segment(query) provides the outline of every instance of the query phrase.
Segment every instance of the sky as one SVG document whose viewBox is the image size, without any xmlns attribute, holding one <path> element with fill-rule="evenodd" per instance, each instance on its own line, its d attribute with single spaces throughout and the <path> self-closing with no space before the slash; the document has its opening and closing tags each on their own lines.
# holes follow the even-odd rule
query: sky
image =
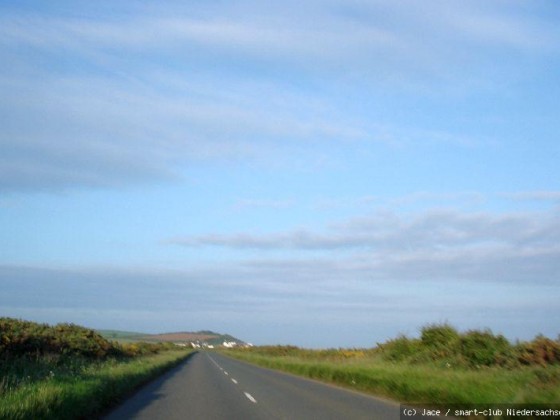
<svg viewBox="0 0 560 420">
<path fill-rule="evenodd" d="M 215 330 L 257 344 L 290 344 L 307 347 L 366 347 L 403 334 L 415 337 L 426 324 L 448 322 L 461 330 L 488 328 L 513 340 L 528 340 L 540 333 L 556 339 L 560 331 L 560 33 L 560 5 L 553 0 L 390 1 L 386 0 L 186 1 L 15 1 L 0 3 L 0 315 L 48 323 L 71 322 L 95 328 L 148 332 Z"/>
</svg>

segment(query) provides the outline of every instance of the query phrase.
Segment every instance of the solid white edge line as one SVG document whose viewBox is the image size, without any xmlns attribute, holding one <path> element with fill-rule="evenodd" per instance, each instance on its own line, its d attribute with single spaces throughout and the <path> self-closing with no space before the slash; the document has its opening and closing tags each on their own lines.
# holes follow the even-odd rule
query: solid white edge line
<svg viewBox="0 0 560 420">
<path fill-rule="evenodd" d="M 257 403 L 256 399 L 250 394 L 248 392 L 244 392 L 245 396 L 253 403 Z"/>
</svg>

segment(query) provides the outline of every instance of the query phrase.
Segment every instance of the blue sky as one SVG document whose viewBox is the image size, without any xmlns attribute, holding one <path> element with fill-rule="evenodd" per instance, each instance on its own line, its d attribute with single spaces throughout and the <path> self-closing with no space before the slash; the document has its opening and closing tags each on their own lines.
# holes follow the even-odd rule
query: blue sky
<svg viewBox="0 0 560 420">
<path fill-rule="evenodd" d="M 93 327 L 155 332 L 209 329 L 226 332 L 258 344 L 289 343 L 309 347 L 368 346 L 403 333 L 414 335 L 427 323 L 448 321 L 461 329 L 488 327 L 511 338 L 529 339 L 540 332 L 556 338 L 560 321 L 560 143 L 557 138 L 560 128 L 560 7 L 553 1 L 318 1 L 248 2 L 8 1 L 0 4 L 0 285 L 0 314 L 44 322 L 73 322 Z"/>
</svg>

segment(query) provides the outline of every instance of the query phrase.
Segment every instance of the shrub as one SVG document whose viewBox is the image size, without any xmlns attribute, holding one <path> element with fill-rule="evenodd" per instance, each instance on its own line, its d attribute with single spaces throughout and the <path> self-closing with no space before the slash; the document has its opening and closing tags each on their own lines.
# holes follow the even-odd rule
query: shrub
<svg viewBox="0 0 560 420">
<path fill-rule="evenodd" d="M 488 366 L 501 366 L 514 367 L 518 365 L 520 359 L 527 364 L 560 362 L 560 343 L 542 337 L 532 343 L 517 348 L 512 346 L 503 335 L 495 335 L 489 330 L 471 330 L 464 333 L 460 333 L 446 322 L 445 324 L 431 324 L 422 328 L 420 339 L 412 339 L 402 335 L 383 344 L 378 344 L 377 350 L 384 359 L 394 361 L 405 361 L 409 363 L 421 363 L 438 361 L 445 362 L 445 366 L 467 366 L 471 367 Z"/>
<path fill-rule="evenodd" d="M 459 334 L 455 328 L 446 323 L 441 325 L 433 324 L 423 327 L 421 330 L 421 342 L 424 347 L 440 349 L 441 348 L 451 348 L 455 346 L 459 338 Z"/>
<path fill-rule="evenodd" d="M 460 341 L 460 350 L 461 354 L 471 366 L 482 366 L 503 365 L 507 363 L 508 359 L 511 359 L 512 348 L 508 340 L 501 335 L 495 335 L 489 330 L 481 331 L 475 330 L 471 330 L 461 336 Z"/>
<path fill-rule="evenodd" d="M 0 318 L 0 355 L 5 357 L 54 354 L 61 355 L 76 355 L 96 359 L 104 358 L 109 355 L 119 354 L 119 349 L 93 330 L 72 324 L 60 324 L 53 326 L 8 318 Z"/>
<path fill-rule="evenodd" d="M 52 334 L 50 345 L 55 352 L 61 352 L 64 354 L 74 354 L 92 358 L 104 358 L 114 350 L 112 344 L 95 331 L 79 326 L 72 324 L 59 324 L 52 328 Z"/>
<path fill-rule="evenodd" d="M 540 335 L 530 342 L 521 344 L 518 349 L 518 359 L 520 363 L 528 365 L 538 364 L 544 366 L 548 364 L 556 364 L 560 363 L 560 344 L 558 341 L 554 341 L 546 337 Z"/>
<path fill-rule="evenodd" d="M 378 346 L 382 353 L 385 359 L 393 361 L 403 361 L 417 354 L 420 350 L 420 342 L 417 340 L 411 339 L 403 335 L 398 336 L 398 337 Z"/>
</svg>

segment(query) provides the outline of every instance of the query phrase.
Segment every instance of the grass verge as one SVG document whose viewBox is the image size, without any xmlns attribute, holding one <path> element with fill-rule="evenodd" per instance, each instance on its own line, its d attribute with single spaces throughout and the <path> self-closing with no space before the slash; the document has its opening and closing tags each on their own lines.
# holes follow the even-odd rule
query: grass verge
<svg viewBox="0 0 560 420">
<path fill-rule="evenodd" d="M 11 318 L 1 317 L 0 322 L 0 419 L 57 419 L 96 418 L 139 386 L 158 376 L 188 357 L 192 350 L 178 347 L 171 343 L 120 343 L 109 341 L 93 330 L 74 324 L 62 323 L 54 326 Z"/>
<path fill-rule="evenodd" d="M 102 361 L 91 361 L 86 359 L 74 358 L 63 363 L 49 364 L 42 358 L 34 362 L 29 360 L 13 360 L 10 369 L 15 374 L 3 376 L 0 382 L 0 419 L 62 419 L 97 418 L 110 407 L 115 405 L 134 390 L 187 358 L 190 352 L 183 350 L 168 350 L 156 354 L 121 360 L 117 359 L 110 359 Z"/>
</svg>

